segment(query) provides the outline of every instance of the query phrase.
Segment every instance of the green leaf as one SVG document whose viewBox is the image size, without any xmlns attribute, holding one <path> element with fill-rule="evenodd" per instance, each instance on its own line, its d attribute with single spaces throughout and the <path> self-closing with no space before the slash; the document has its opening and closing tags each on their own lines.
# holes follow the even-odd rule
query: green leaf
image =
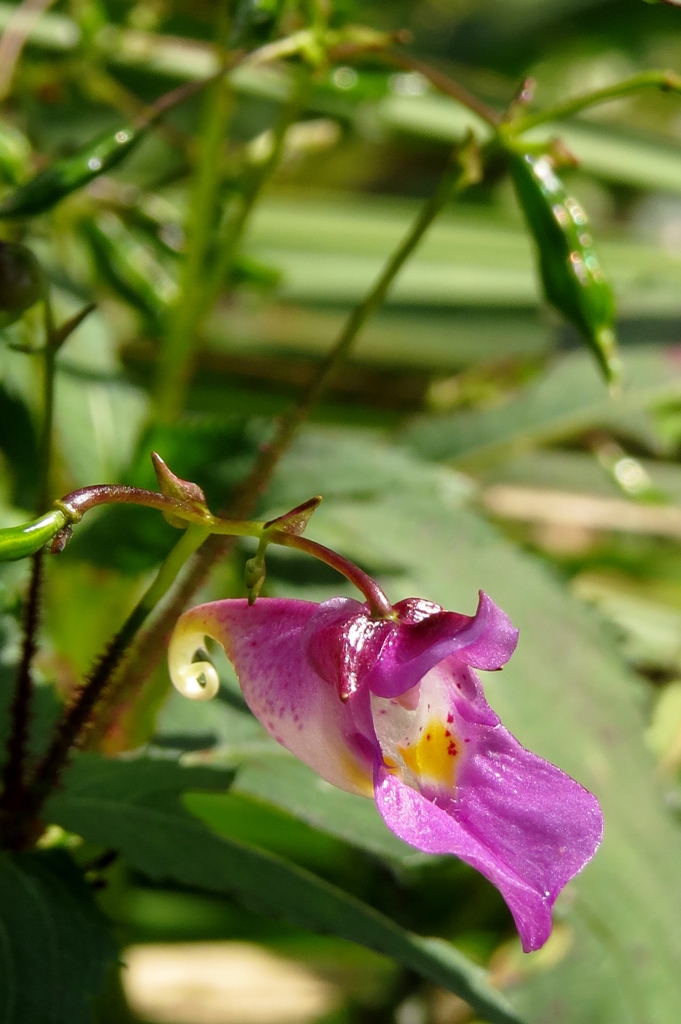
<svg viewBox="0 0 681 1024">
<path fill-rule="evenodd" d="M 256 797 L 292 814 L 315 828 L 372 854 L 404 864 L 416 863 L 423 858 L 418 851 L 399 840 L 385 825 L 371 800 L 350 794 L 331 786 L 305 765 L 293 759 L 279 758 L 275 761 L 258 759 L 245 763 L 238 772 L 233 791 Z"/>
<path fill-rule="evenodd" d="M 94 843 L 121 851 L 131 865 L 154 880 L 172 880 L 191 886 L 235 895 L 256 911 L 309 929 L 339 936 L 372 948 L 398 961 L 468 1001 L 479 1016 L 496 1024 L 518 1024 L 519 1020 L 501 995 L 490 989 L 484 972 L 445 942 L 409 933 L 376 911 L 314 875 L 256 847 L 216 835 L 182 806 L 181 794 L 189 789 L 224 790 L 230 777 L 209 769 L 183 768 L 166 761 L 114 761 L 83 754 L 73 766 L 61 792 L 52 797 L 46 812 L 50 819 Z"/>
<path fill-rule="evenodd" d="M 91 1000 L 102 990 L 107 967 L 117 954 L 108 923 L 98 909 L 80 872 L 65 851 L 0 855 L 0 1019 L 7 1024 L 92 1024 Z"/>
<path fill-rule="evenodd" d="M 391 600 L 420 595 L 465 614 L 474 612 L 478 588 L 484 588 L 520 629 L 520 645 L 505 670 L 485 678 L 486 694 L 504 722 L 524 745 L 555 763 L 597 794 L 605 815 L 605 839 L 591 864 L 570 884 L 556 911 L 563 937 L 554 954 L 522 957 L 513 994 L 531 1021 L 574 1024 L 598 1020 L 599 1024 L 677 1024 L 681 1010 L 681 980 L 676 965 L 681 957 L 679 866 L 681 862 L 681 832 L 668 811 L 652 758 L 643 743 L 645 687 L 627 670 L 596 614 L 570 595 L 564 586 L 535 559 L 521 552 L 475 513 L 463 507 L 457 484 L 449 494 L 446 469 L 435 469 L 429 486 L 424 482 L 423 467 L 416 463 L 417 486 L 405 475 L 403 488 L 369 500 L 330 501 L 321 507 L 315 518 L 314 539 L 335 543 L 352 559 L 371 551 L 373 559 L 399 561 L 403 574 L 387 581 Z"/>
<path fill-rule="evenodd" d="M 426 458 L 451 461 L 462 466 L 490 463 L 508 457 L 533 446 L 564 439 L 596 426 L 605 427 L 641 439 L 650 446 L 657 444 L 652 422 L 644 412 L 652 406 L 677 399 L 681 394 L 681 366 L 675 349 L 642 347 L 626 349 L 623 357 L 625 386 L 622 396 L 612 398 L 588 356 L 578 352 L 563 358 L 544 376 L 506 404 L 489 409 L 420 419 L 405 431 L 404 438 L 413 449 Z"/>
</svg>

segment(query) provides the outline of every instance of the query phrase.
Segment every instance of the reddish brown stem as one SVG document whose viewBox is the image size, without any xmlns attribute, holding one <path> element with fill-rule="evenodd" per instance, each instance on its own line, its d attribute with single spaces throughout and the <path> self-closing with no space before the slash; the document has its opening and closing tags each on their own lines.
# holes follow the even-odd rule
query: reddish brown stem
<svg viewBox="0 0 681 1024">
<path fill-rule="evenodd" d="M 299 550 L 309 554 L 333 568 L 351 582 L 367 599 L 372 616 L 378 619 L 393 618 L 394 614 L 391 603 L 376 581 L 356 565 L 334 551 L 305 537 L 276 531 L 272 538 L 274 543 Z"/>
<path fill-rule="evenodd" d="M 454 99 L 475 113 L 492 127 L 497 129 L 503 117 L 495 110 L 464 87 L 444 73 L 420 60 L 409 55 L 392 51 L 380 51 L 378 55 L 388 63 L 407 71 L 414 71 L 420 74 L 435 86 L 437 90 Z"/>
</svg>

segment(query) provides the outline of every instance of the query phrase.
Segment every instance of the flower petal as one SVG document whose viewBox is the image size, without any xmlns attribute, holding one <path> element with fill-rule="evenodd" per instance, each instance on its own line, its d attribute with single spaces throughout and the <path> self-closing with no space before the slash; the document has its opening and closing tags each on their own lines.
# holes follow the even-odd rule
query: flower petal
<svg viewBox="0 0 681 1024">
<path fill-rule="evenodd" d="M 366 681 L 373 693 L 383 697 L 394 697 L 413 687 L 430 669 L 449 656 L 455 656 L 470 667 L 496 671 L 509 660 L 517 643 L 518 632 L 503 611 L 484 593 L 480 591 L 478 608 L 475 615 L 471 617 L 441 610 L 432 612 L 418 621 L 410 622 L 412 610 L 409 602 L 402 602 L 394 607 L 403 619 L 394 628 L 382 648 L 381 653 L 366 677 Z"/>
<path fill-rule="evenodd" d="M 224 600 L 196 607 L 181 617 L 171 639 L 169 659 L 173 681 L 182 689 L 193 654 L 204 645 L 205 636 L 211 637 L 223 646 L 236 671 L 245 699 L 255 715 L 274 738 L 328 781 L 340 788 L 364 795 L 372 795 L 373 751 L 358 729 L 351 702 L 343 703 L 334 687 L 317 674 L 307 660 L 303 643 L 306 626 L 318 609 L 318 604 L 288 599 L 261 598 L 252 607 L 244 600 Z"/>
<path fill-rule="evenodd" d="M 374 619 L 370 616 L 367 606 L 351 599 L 337 598 L 322 603 L 308 625 L 304 642 L 309 660 L 314 670 L 335 687 L 341 698 L 345 700 L 362 689 L 368 673 L 381 656 L 382 649 L 397 624 L 391 620 Z"/>
<path fill-rule="evenodd" d="M 486 703 L 481 692 L 475 694 L 476 714 L 462 715 L 466 699 L 456 685 L 462 669 L 475 681 L 475 675 L 453 657 L 430 672 L 419 685 L 419 704 L 413 712 L 403 702 L 372 697 L 372 709 L 377 736 L 384 756 L 375 774 L 375 796 L 379 810 L 389 827 L 405 841 L 428 853 L 457 855 L 485 875 L 501 892 L 514 916 L 525 951 L 539 948 L 550 934 L 552 909 L 559 891 L 593 857 L 602 837 L 602 815 L 596 798 L 557 767 L 526 750 L 495 718 L 486 721 L 479 706 Z"/>
</svg>

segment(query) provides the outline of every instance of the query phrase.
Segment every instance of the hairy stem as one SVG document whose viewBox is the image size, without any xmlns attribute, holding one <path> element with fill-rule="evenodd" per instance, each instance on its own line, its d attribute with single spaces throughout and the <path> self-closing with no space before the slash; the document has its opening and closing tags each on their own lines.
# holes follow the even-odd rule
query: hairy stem
<svg viewBox="0 0 681 1024">
<path fill-rule="evenodd" d="M 32 662 L 37 649 L 36 636 L 39 623 L 43 573 L 43 550 L 33 555 L 30 581 L 24 613 L 24 636 L 21 660 L 18 669 L 14 695 L 9 714 L 10 730 L 7 746 L 7 759 L 3 771 L 0 807 L 4 817 L 16 813 L 22 802 L 24 794 L 24 766 L 27 754 L 31 704 L 33 693 Z"/>
<path fill-rule="evenodd" d="M 27 753 L 28 734 L 34 691 L 32 665 L 37 649 L 37 631 L 39 625 L 43 575 L 43 550 L 32 556 L 31 572 L 25 608 L 22 650 L 10 713 L 10 730 L 7 745 L 7 758 L 3 773 L 3 790 L 0 802 L 6 815 L 16 811 L 22 800 L 25 786 L 24 769 Z M 44 326 L 44 339 L 42 377 L 43 404 L 39 451 L 37 511 L 42 513 L 49 505 L 54 413 L 54 398 L 56 358 L 60 340 L 55 327 L 50 296 L 46 288 L 43 300 Z M 6 831 L 13 832 L 11 826 Z"/>
<path fill-rule="evenodd" d="M 153 583 L 125 621 L 93 668 L 82 689 L 63 718 L 47 751 L 38 765 L 30 783 L 28 796 L 22 809 L 22 818 L 27 824 L 37 814 L 68 760 L 71 750 L 82 738 L 122 656 L 149 613 L 158 603 L 172 585 L 185 561 L 205 539 L 206 531 L 198 527 L 191 527 L 173 549 L 162 565 Z"/>
</svg>

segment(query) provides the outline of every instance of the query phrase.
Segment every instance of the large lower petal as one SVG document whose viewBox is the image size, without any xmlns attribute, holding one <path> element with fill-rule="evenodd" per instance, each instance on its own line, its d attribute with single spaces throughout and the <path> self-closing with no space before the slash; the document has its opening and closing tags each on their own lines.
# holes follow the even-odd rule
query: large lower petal
<svg viewBox="0 0 681 1024">
<path fill-rule="evenodd" d="M 335 687 L 316 673 L 309 663 L 303 645 L 304 631 L 319 605 L 298 600 L 261 598 L 252 607 L 244 600 L 224 600 L 196 607 L 181 617 L 171 639 L 169 661 L 174 682 L 181 690 L 192 667 L 192 658 L 208 636 L 220 643 L 234 666 L 245 698 L 252 711 L 274 738 L 331 783 L 343 789 L 372 796 L 373 753 L 358 730 L 351 702 L 342 702 Z"/>
<path fill-rule="evenodd" d="M 413 710 L 401 702 L 372 698 L 372 712 L 384 760 L 376 766 L 375 791 L 377 806 L 387 824 L 399 837 L 427 853 L 456 855 L 484 874 L 502 893 L 514 917 L 525 951 L 539 948 L 550 934 L 552 909 L 560 889 L 591 859 L 602 838 L 602 815 L 595 797 L 555 766 L 528 751 L 496 720 L 462 715 L 462 699 L 457 688 L 456 659 L 451 659 L 421 680 L 418 704 Z M 476 694 L 476 704 L 485 699 Z"/>
</svg>

